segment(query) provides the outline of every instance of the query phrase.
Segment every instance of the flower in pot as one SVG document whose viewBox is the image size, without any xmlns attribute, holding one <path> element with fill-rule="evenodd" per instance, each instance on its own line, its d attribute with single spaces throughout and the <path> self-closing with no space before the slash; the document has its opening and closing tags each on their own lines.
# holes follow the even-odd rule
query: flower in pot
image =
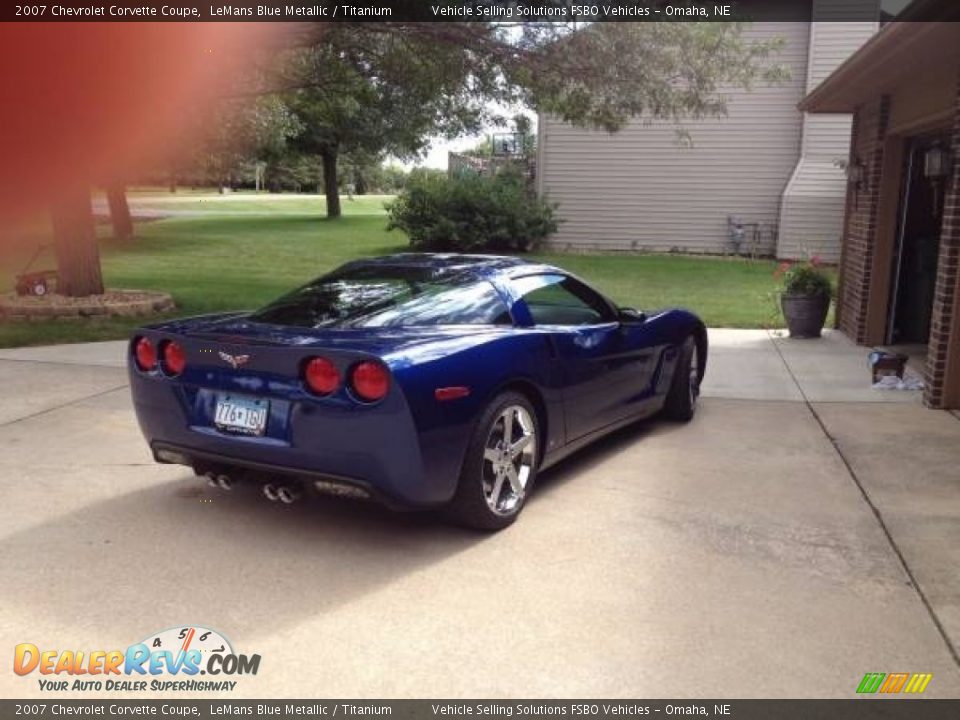
<svg viewBox="0 0 960 720">
<path fill-rule="evenodd" d="M 781 263 L 774 275 L 781 280 L 780 304 L 791 338 L 819 338 L 825 322 L 833 292 L 831 280 L 818 258 L 815 256 L 808 261 L 800 263 Z"/>
</svg>

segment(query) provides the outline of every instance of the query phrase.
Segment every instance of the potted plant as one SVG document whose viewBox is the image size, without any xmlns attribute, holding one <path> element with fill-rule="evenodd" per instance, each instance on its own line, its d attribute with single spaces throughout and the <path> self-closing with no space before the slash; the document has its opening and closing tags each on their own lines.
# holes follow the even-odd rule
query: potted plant
<svg viewBox="0 0 960 720">
<path fill-rule="evenodd" d="M 800 263 L 781 263 L 774 275 L 781 281 L 780 304 L 791 338 L 819 338 L 825 322 L 833 292 L 831 280 L 818 258 L 815 256 L 808 261 Z"/>
</svg>

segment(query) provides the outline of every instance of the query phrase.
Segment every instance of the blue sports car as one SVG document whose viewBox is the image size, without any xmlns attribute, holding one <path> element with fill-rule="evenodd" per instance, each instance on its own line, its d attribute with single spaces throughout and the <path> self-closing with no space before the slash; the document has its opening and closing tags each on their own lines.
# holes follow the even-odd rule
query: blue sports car
<svg viewBox="0 0 960 720">
<path fill-rule="evenodd" d="M 612 430 L 661 411 L 670 419 L 685 421 L 693 417 L 708 354 L 705 325 L 691 312 L 675 309 L 649 314 L 620 307 L 565 270 L 512 257 L 447 254 L 401 254 L 352 262 L 297 289 L 258 311 L 197 317 L 151 325 L 136 332 L 130 343 L 129 368 L 133 400 L 140 426 L 158 462 L 185 464 L 225 489 L 242 480 L 258 483 L 267 498 L 292 504 L 305 490 L 375 499 L 397 508 L 443 507 L 456 522 L 491 531 L 514 522 L 534 488 L 537 472 Z"/>
</svg>

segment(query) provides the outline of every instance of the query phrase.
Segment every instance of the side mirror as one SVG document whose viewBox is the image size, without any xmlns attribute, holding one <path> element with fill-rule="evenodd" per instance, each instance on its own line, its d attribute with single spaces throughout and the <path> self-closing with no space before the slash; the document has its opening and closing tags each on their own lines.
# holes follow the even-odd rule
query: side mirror
<svg viewBox="0 0 960 720">
<path fill-rule="evenodd" d="M 647 318 L 646 314 L 644 312 L 631 308 L 619 308 L 618 313 L 618 318 L 621 323 L 637 324 L 645 322 Z"/>
</svg>

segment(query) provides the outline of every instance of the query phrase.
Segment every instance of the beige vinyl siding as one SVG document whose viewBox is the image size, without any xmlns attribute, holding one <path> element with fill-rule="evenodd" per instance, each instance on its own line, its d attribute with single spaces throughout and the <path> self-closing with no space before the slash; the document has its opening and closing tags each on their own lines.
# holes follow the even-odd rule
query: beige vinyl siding
<svg viewBox="0 0 960 720">
<path fill-rule="evenodd" d="M 640 250 L 721 253 L 729 251 L 727 218 L 731 215 L 762 227 L 767 252 L 773 251 L 781 197 L 799 156 L 801 137 L 801 116 L 795 108 L 806 88 L 809 22 L 766 22 L 749 26 L 745 32 L 751 38 L 783 37 L 785 44 L 777 60 L 789 68 L 792 79 L 776 87 L 758 86 L 751 92 L 734 88 L 728 93 L 729 115 L 725 118 L 685 123 L 695 143 L 692 148 L 679 147 L 673 124 L 633 122 L 616 134 L 574 128 L 551 117 L 540 117 L 539 189 L 559 206 L 558 215 L 565 220 L 549 243 L 560 249 Z"/>
<path fill-rule="evenodd" d="M 816 255 L 828 262 L 839 262 L 839 258 L 846 190 L 845 174 L 837 161 L 845 161 L 849 153 L 851 119 L 849 115 L 803 115 L 803 127 L 800 159 L 783 196 L 777 253 L 780 258 L 795 259 Z M 877 22 L 844 22 L 816 21 L 811 24 L 810 57 L 807 78 L 807 92 L 813 89 L 868 39 L 878 28 Z M 826 17 L 839 9 L 822 0 L 814 4 L 814 18 Z M 860 0 L 863 12 L 876 7 L 876 0 Z M 848 0 L 844 7 L 849 13 L 858 4 L 855 0 Z"/>
</svg>

